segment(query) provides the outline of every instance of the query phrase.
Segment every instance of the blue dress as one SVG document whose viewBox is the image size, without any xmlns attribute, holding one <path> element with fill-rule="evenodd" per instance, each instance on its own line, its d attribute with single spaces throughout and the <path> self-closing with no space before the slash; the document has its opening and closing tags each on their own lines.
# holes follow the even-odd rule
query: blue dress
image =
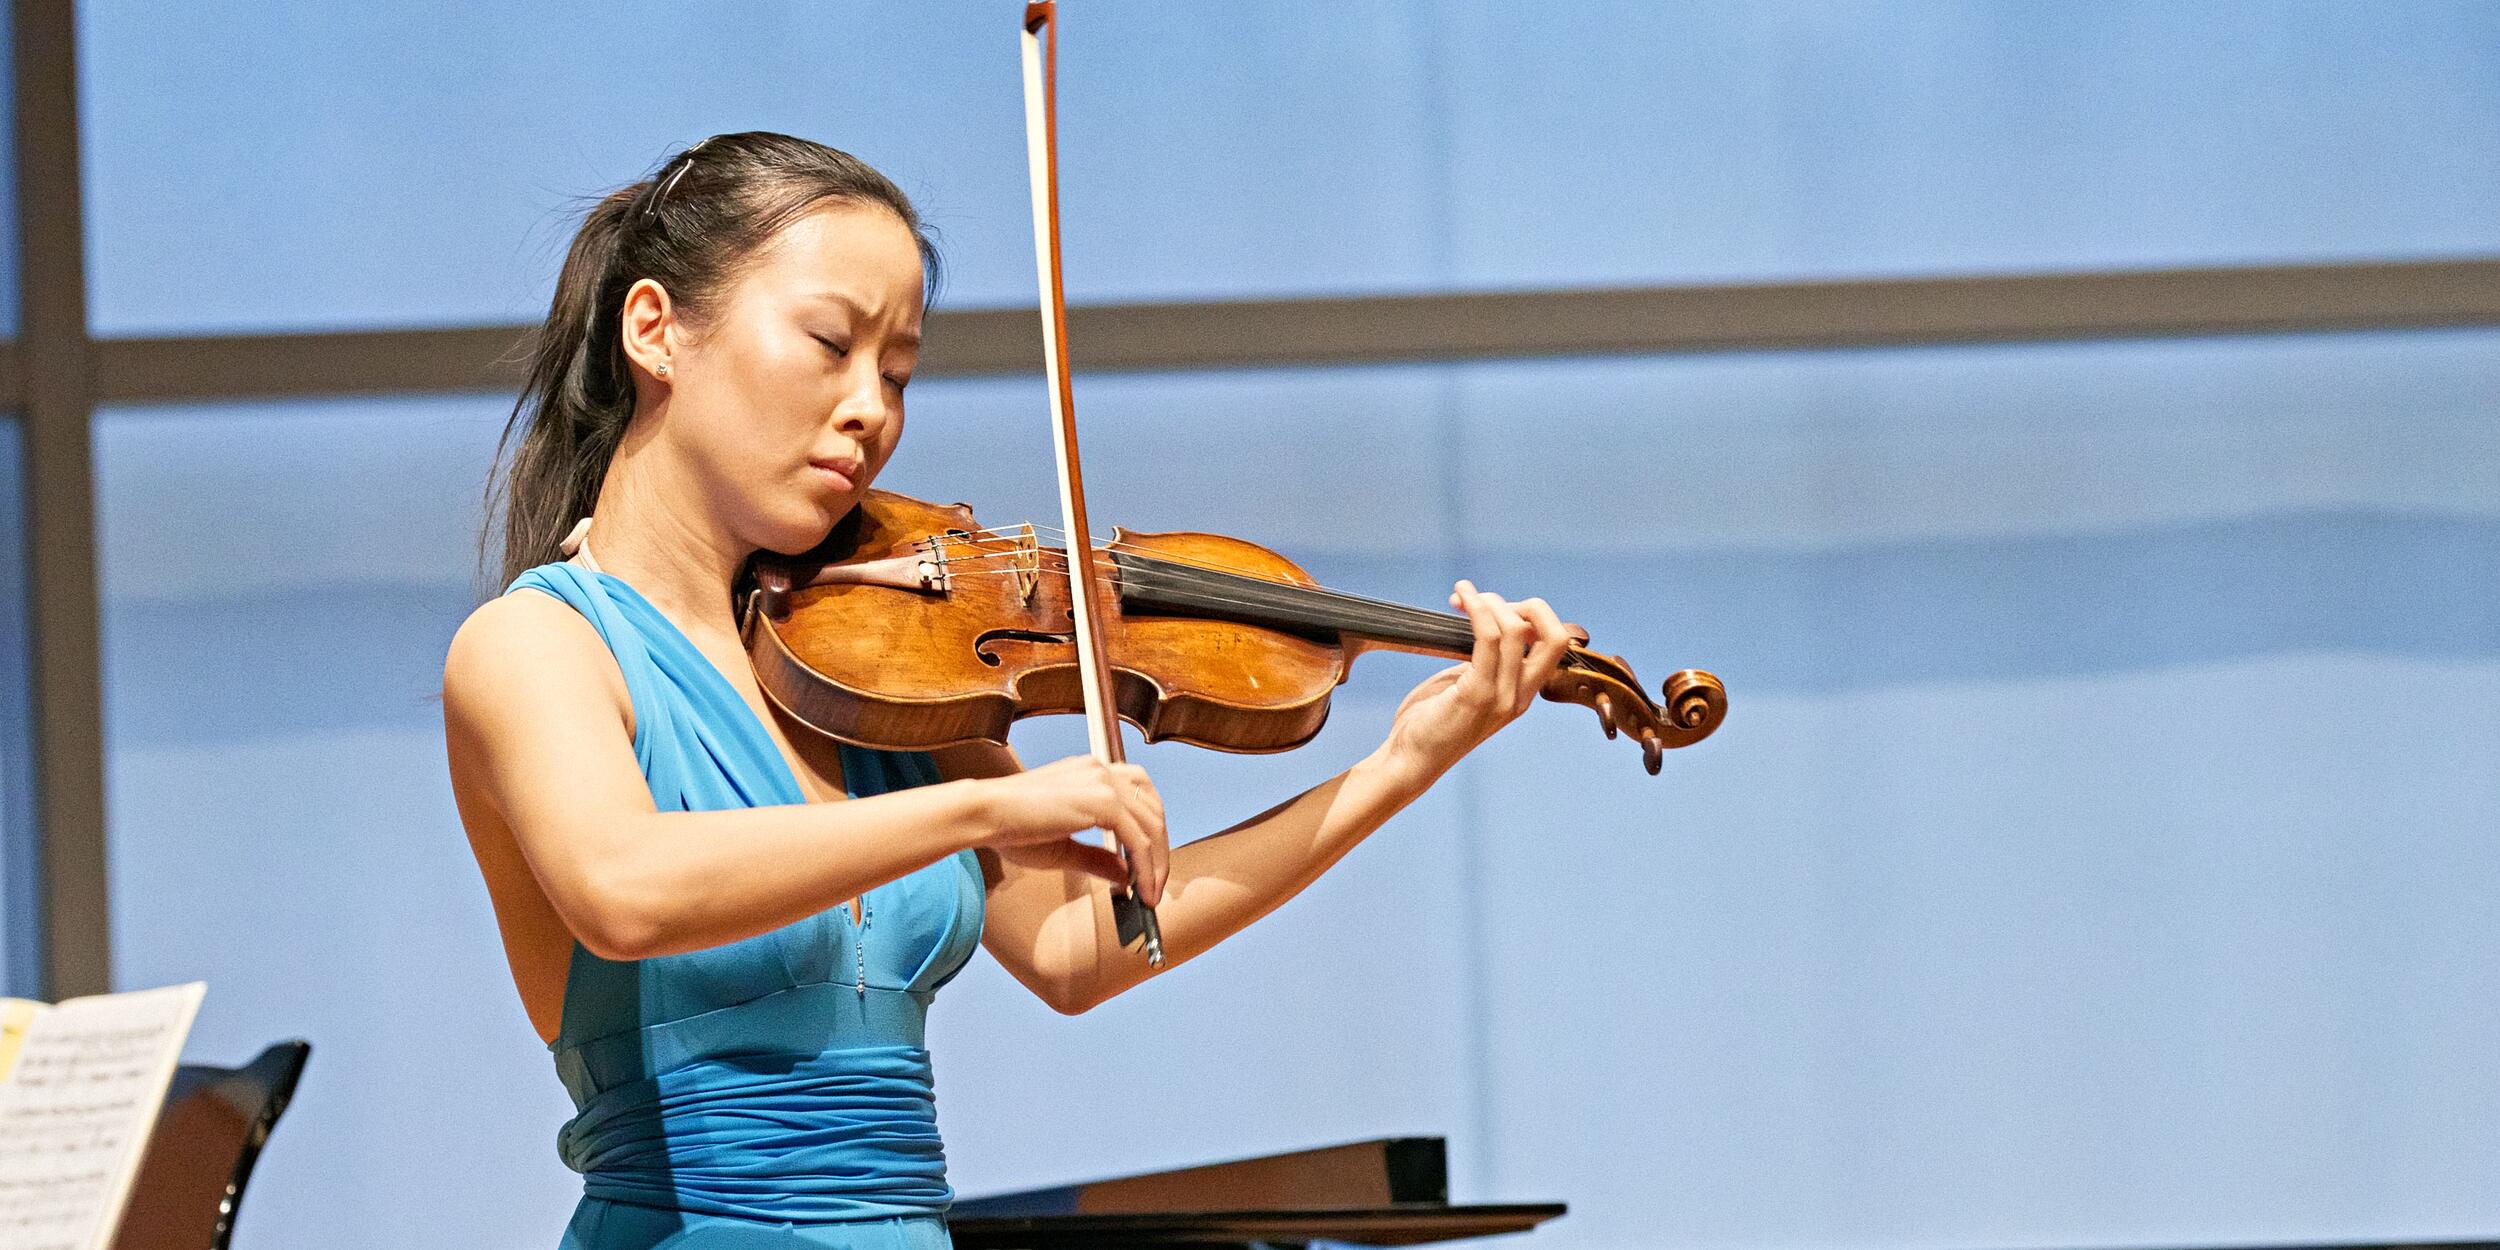
<svg viewBox="0 0 2500 1250">
<path fill-rule="evenodd" d="M 706 950 L 619 963 L 573 946 L 559 1032 L 550 1050 L 579 1113 L 558 1134 L 561 1157 L 585 1177 L 585 1191 L 561 1250 L 942 1250 L 949 1245 L 942 1217 L 950 1202 L 923 1033 L 927 1006 L 977 948 L 983 920 L 983 882 L 974 854 L 965 850 L 864 894 L 862 924 L 842 905 L 770 933 Z M 795 776 L 755 713 L 702 653 L 630 585 L 608 574 L 561 562 L 529 569 L 511 584 L 549 593 L 578 609 L 602 635 L 621 669 L 635 716 L 634 751 L 660 811 L 720 810 L 805 802 Z M 939 780 L 928 755 L 844 747 L 839 751 L 848 794 L 859 798 Z"/>
</svg>

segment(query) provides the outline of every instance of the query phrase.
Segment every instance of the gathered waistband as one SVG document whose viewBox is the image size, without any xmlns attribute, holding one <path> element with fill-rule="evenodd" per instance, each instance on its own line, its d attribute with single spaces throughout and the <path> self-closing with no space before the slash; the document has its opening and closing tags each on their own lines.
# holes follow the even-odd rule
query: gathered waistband
<svg viewBox="0 0 2500 1250">
<path fill-rule="evenodd" d="M 558 1073 L 578 1108 L 585 1109 L 602 1091 L 684 1067 L 697 1061 L 736 1055 L 791 1055 L 857 1048 L 924 1047 L 929 993 L 872 987 L 862 992 L 847 984 L 814 983 L 690 1017 L 616 1033 L 573 1044 L 552 1046 Z"/>
</svg>

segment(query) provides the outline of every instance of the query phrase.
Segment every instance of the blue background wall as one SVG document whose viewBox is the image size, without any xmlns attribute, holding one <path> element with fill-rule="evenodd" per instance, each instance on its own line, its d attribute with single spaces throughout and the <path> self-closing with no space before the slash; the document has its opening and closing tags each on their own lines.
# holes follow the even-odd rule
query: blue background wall
<svg viewBox="0 0 2500 1250">
<path fill-rule="evenodd" d="M 1052 1016 L 984 961 L 948 991 L 933 1041 L 956 1182 L 968 1192 L 1391 1133 L 1448 1133 L 1461 1198 L 1571 1201 L 1537 1246 L 2028 1246 L 2419 1238 L 2500 1233 L 2500 837 L 2500 332 L 2458 332 L 1089 377 L 1079 392 L 1101 522 L 1256 536 L 1346 587 L 1431 603 L 1455 575 L 1550 599 L 1650 675 L 1709 666 L 1731 684 L 1729 727 L 1653 780 L 1576 709 L 1540 708 L 1293 905 L 1185 972 L 1074 1021 Z M 2500 253 L 2500 9 L 2478 4 L 1569 5 L 1531 23 L 1496 5 L 1294 3 L 1225 11 L 1079 0 L 1066 17 L 1061 120 L 1072 297 L 1186 298 Z M 444 781 L 435 690 L 441 648 L 471 603 L 477 493 L 506 396 L 110 410 L 99 425 L 117 972 L 127 986 L 207 978 L 194 1056 L 234 1062 L 279 1035 L 313 1037 L 315 1065 L 257 1180 L 240 1246 L 549 1245 L 577 1186 L 551 1144 L 568 1107 L 512 993 Z M 542 306 L 569 229 L 558 212 L 715 129 L 782 128 L 850 147 L 898 175 L 945 232 L 957 306 L 1030 301 L 1011 2 L 885 11 L 758 5 L 729 18 L 648 6 L 587 18 L 487 4 L 429 12 L 89 8 L 82 29 L 94 328 L 110 335 L 523 320 Z M 1048 515 L 1037 381 L 929 381 L 888 486 L 974 502 L 993 521 Z M 1362 755 L 1427 662 L 1381 656 L 1356 674 L 1319 744 L 1271 760 L 1147 750 L 1182 834 L 1222 826 Z M 1020 740 L 1029 759 L 1078 749 L 1071 725 Z"/>
</svg>

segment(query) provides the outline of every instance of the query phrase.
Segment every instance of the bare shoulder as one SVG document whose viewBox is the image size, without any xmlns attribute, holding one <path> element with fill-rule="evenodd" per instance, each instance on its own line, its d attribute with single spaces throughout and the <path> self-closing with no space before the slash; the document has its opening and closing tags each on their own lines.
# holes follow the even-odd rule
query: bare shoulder
<svg viewBox="0 0 2500 1250">
<path fill-rule="evenodd" d="M 1023 771 L 1020 761 L 1011 747 L 982 741 L 931 750 L 930 756 L 941 778 L 945 780 L 956 780 L 1005 776 Z"/>
<path fill-rule="evenodd" d="M 548 594 L 527 590 L 508 593 L 478 606 L 457 630 L 445 658 L 443 693 L 448 717 L 473 718 L 490 715 L 490 709 L 513 702 L 532 704 L 569 695 L 575 700 L 593 694 L 621 709 L 628 708 L 622 678 L 598 631 L 574 608 Z"/>
</svg>

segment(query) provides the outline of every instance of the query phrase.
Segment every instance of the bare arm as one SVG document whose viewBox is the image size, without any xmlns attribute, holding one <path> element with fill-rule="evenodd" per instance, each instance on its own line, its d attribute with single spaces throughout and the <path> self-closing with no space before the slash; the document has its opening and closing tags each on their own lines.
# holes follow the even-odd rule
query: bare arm
<svg viewBox="0 0 2500 1250">
<path fill-rule="evenodd" d="M 657 811 L 631 749 L 630 707 L 619 673 L 592 625 L 550 596 L 522 592 L 485 604 L 462 626 L 446 660 L 444 695 L 447 742 L 456 795 L 473 834 L 497 825 L 507 832 L 554 911 L 586 948 L 607 959 L 633 959 L 712 947 L 775 930 L 970 846 L 1057 841 L 1097 823 L 1101 805 L 1081 781 L 1018 785 L 1006 796 L 997 783 L 961 781 L 842 802 L 689 813 Z M 1075 871 L 1118 872 L 1118 859 L 1105 850 L 1071 845 L 1057 859 Z"/>
<path fill-rule="evenodd" d="M 1521 713 L 1551 675 L 1572 633 L 1540 599 L 1513 605 L 1462 582 L 1452 604 L 1466 609 L 1477 631 L 1477 649 L 1469 663 L 1429 678 L 1403 702 L 1388 742 L 1350 769 L 1217 834 L 1171 849 L 1157 909 L 1169 969 L 1212 947 L 1297 895 L 1427 788 L 1466 752 Z M 982 854 L 989 890 L 984 945 L 1018 980 L 1062 1013 L 1079 1013 L 1139 984 L 1152 974 L 1140 951 L 1118 946 L 1108 884 L 1017 853 Z M 1007 748 L 976 745 L 939 753 L 940 772 L 949 777 L 994 777 L 1012 773 L 1020 766 Z M 1162 805 L 1140 773 L 1144 816 L 1160 827 Z"/>
<path fill-rule="evenodd" d="M 1157 912 L 1169 969 L 1211 948 L 1298 894 L 1427 787 L 1433 778 L 1405 765 L 1385 748 L 1351 769 L 1215 835 L 1172 849 Z M 981 857 L 989 886 L 983 944 L 1012 975 L 1055 1009 L 1074 1015 L 1139 984 L 1152 974 L 1140 949 L 1118 947 L 1108 881 L 1066 870 L 1048 859 L 1015 852 L 984 852 Z M 1021 766 L 1007 748 L 978 744 L 937 753 L 943 776 L 992 777 L 1013 773 Z M 1160 802 L 1148 789 L 1147 798 L 1159 820 Z"/>
</svg>

